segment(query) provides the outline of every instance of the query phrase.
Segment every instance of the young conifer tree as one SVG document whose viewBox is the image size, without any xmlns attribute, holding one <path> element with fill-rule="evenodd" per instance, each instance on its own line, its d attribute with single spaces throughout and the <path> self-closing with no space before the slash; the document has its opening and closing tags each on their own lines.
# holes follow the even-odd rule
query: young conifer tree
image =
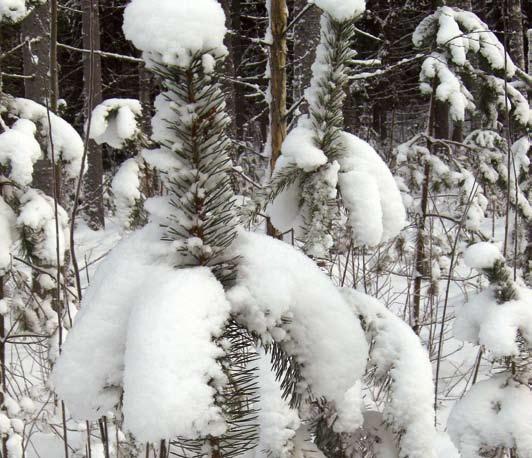
<svg viewBox="0 0 532 458">
<path fill-rule="evenodd" d="M 475 383 L 453 407 L 447 425 L 450 436 L 463 458 L 474 458 L 482 456 L 529 456 L 532 452 L 532 431 L 531 422 L 532 394 L 530 388 L 532 373 L 531 345 L 532 337 L 530 302 L 532 298 L 532 292 L 520 281 L 514 281 L 512 271 L 507 265 L 498 247 L 490 243 L 482 242 L 471 246 L 465 251 L 464 258 L 466 264 L 484 275 L 488 282 L 487 287 L 459 309 L 454 326 L 454 333 L 457 338 L 480 346 L 493 365 L 489 378 Z"/>
<path fill-rule="evenodd" d="M 151 0 L 133 0 L 125 10 L 124 32 L 143 53 L 146 63 L 162 77 L 163 93 L 156 98 L 152 140 L 158 144 L 151 159 L 162 172 L 167 196 L 145 200 L 150 222 L 119 243 L 98 268 L 51 377 L 56 391 L 76 420 L 95 420 L 109 411 L 116 411 L 121 429 L 132 434 L 139 443 L 160 444 L 160 452 L 189 457 L 278 456 L 303 456 L 318 421 L 312 406 L 323 401 L 330 414 L 328 428 L 338 438 L 348 437 L 350 446 L 358 445 L 358 432 L 365 423 L 361 383 L 368 364 L 369 345 L 378 340 L 370 362 L 384 378 L 394 360 L 394 378 L 384 418 L 392 426 L 381 434 L 398 436 L 389 450 L 401 449 L 401 457 L 419 458 L 432 457 L 432 421 L 430 365 L 425 351 L 406 325 L 363 296 L 343 295 L 311 259 L 288 244 L 260 234 L 248 233 L 239 229 L 239 211 L 230 181 L 229 141 L 226 134 L 228 119 L 216 69 L 226 53 L 223 43 L 225 18 L 216 0 L 196 0 L 192 2 L 160 1 L 155 9 Z M 271 353 L 271 361 L 256 368 L 255 359 L 263 349 Z M 417 402 L 404 401 L 414 395 L 412 376 L 417 380 Z M 362 169 L 369 177 L 376 169 Z"/>
<path fill-rule="evenodd" d="M 135 0 L 125 10 L 124 33 L 143 53 L 148 66 L 162 77 L 163 93 L 156 98 L 152 140 L 159 145 L 154 151 L 168 196 L 147 200 L 145 207 L 150 213 L 150 223 L 119 244 L 99 267 L 52 375 L 56 391 L 76 418 L 95 421 L 109 410 L 117 409 L 123 419 L 122 427 L 142 443 L 170 443 L 173 452 L 190 456 L 234 456 L 257 447 L 257 379 L 252 362 L 256 356 L 255 344 L 274 349 L 274 365 L 283 380 L 283 390 L 298 405 L 311 396 L 328 398 L 338 409 L 338 431 L 357 429 L 361 420 L 358 381 L 363 375 L 368 349 L 358 320 L 336 289 L 312 261 L 287 245 L 264 236 L 237 232 L 238 213 L 230 179 L 228 119 L 216 68 L 227 52 L 224 47 L 225 19 L 221 6 L 214 0 L 198 0 L 190 4 L 166 0 L 154 7 L 151 0 Z M 333 338 L 322 338 L 331 327 L 337 330 Z M 346 362 L 341 355 L 354 353 Z"/>
<path fill-rule="evenodd" d="M 334 244 L 334 231 L 346 217 L 352 233 L 352 239 L 357 246 L 373 246 L 396 235 L 404 225 L 404 210 L 397 188 L 387 167 L 372 147 L 360 139 L 344 131 L 343 105 L 350 74 L 349 66 L 356 53 L 352 48 L 355 33 L 354 22 L 365 11 L 365 1 L 319 1 L 315 4 L 323 10 L 321 21 L 321 36 L 312 70 L 310 86 L 305 93 L 308 104 L 308 115 L 300 116 L 297 126 L 287 135 L 265 200 L 272 203 L 266 208 L 274 226 L 283 233 L 294 229 L 296 237 L 302 241 L 304 250 L 308 255 L 319 258 L 327 258 Z"/>
</svg>

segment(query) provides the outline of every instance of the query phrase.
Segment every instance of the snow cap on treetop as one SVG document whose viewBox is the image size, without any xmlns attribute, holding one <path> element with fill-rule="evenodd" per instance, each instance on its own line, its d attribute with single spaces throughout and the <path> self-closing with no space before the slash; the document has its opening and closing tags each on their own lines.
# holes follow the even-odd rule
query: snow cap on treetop
<svg viewBox="0 0 532 458">
<path fill-rule="evenodd" d="M 217 0 L 160 0 L 156 2 L 149 0 L 132 0 L 125 9 L 123 29 L 126 38 L 156 61 L 165 64 L 184 66 L 189 65 L 191 56 L 197 53 L 208 53 L 218 56 L 225 55 L 227 51 L 223 43 L 224 36 L 226 32 L 224 11 Z"/>
<path fill-rule="evenodd" d="M 365 0 L 314 0 L 313 2 L 321 9 L 330 15 L 335 21 L 345 21 L 360 16 L 365 11 L 366 5 Z"/>
</svg>

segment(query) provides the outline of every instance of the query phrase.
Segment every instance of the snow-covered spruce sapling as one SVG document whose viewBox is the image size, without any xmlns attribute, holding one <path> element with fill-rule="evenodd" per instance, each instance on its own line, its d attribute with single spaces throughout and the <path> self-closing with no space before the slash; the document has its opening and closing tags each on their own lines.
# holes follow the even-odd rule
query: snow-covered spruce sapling
<svg viewBox="0 0 532 458">
<path fill-rule="evenodd" d="M 482 346 L 486 354 L 495 364 L 492 376 L 473 385 L 460 401 L 454 405 L 448 420 L 447 427 L 452 440 L 460 451 L 463 458 L 474 458 L 494 455 L 510 450 L 511 456 L 532 456 L 532 393 L 530 389 L 532 361 L 530 356 L 532 336 L 532 310 L 530 306 L 532 299 L 532 290 L 513 280 L 513 276 L 497 246 L 484 242 L 470 246 L 464 253 L 465 264 L 485 275 L 490 285 L 458 310 L 453 332 L 457 338 Z"/>
<path fill-rule="evenodd" d="M 309 114 L 300 118 L 297 125 L 288 135 L 282 147 L 282 153 L 277 163 L 265 202 L 271 202 L 267 209 L 273 225 L 282 233 L 293 229 L 297 237 L 303 241 L 305 252 L 311 256 L 327 258 L 333 245 L 333 227 L 342 219 L 343 209 L 347 209 L 347 220 L 352 229 L 352 238 L 357 245 L 375 245 L 397 234 L 404 225 L 405 215 L 400 196 L 392 176 L 384 163 L 372 147 L 357 137 L 343 131 L 344 123 L 342 109 L 349 76 L 349 66 L 355 52 L 351 49 L 354 32 L 354 20 L 364 12 L 366 2 L 358 0 L 345 2 L 335 1 L 320 1 L 315 4 L 324 10 L 321 21 L 321 40 L 316 53 L 316 60 L 312 67 L 312 77 L 310 86 L 306 92 Z"/>
<path fill-rule="evenodd" d="M 507 108 L 517 123 L 526 128 L 532 121 L 528 100 L 510 83 L 516 72 L 515 65 L 494 33 L 474 13 L 451 7 L 445 6 L 438 8 L 434 13 L 422 20 L 414 32 L 412 39 L 414 46 L 431 50 L 431 54 L 423 62 L 420 77 L 422 91 L 428 94 L 434 93 L 437 100 L 448 104 L 450 116 L 453 122 L 460 124 L 464 122 L 466 110 L 480 109 L 484 117 L 484 126 L 494 129 L 498 127 L 497 122 L 505 113 Z"/>
<path fill-rule="evenodd" d="M 223 44 L 225 17 L 219 4 L 213 0 L 200 0 L 185 4 L 171 0 L 159 2 L 156 10 L 150 0 L 134 0 L 125 10 L 124 32 L 143 53 L 148 65 L 163 78 L 164 92 L 157 98 L 153 140 L 161 146 L 154 154 L 167 163 L 166 181 L 169 197 L 146 200 L 151 222 L 117 245 L 96 272 L 51 378 L 56 390 L 76 418 L 94 420 L 117 407 L 123 416 L 123 428 L 132 433 L 140 443 L 169 440 L 172 451 L 194 455 L 231 456 L 256 449 L 257 427 L 254 418 L 258 409 L 255 371 L 249 367 L 256 354 L 254 345 L 274 346 L 280 366 L 289 360 L 291 371 L 284 375 L 283 389 L 300 405 L 310 398 L 326 398 L 337 411 L 336 432 L 352 432 L 362 424 L 360 384 L 366 363 L 368 348 L 359 322 L 335 287 L 312 261 L 288 245 L 265 236 L 239 233 L 235 197 L 230 186 L 229 142 L 225 132 L 228 123 L 223 96 L 217 80 L 216 67 L 226 54 Z M 290 435 L 281 440 L 287 443 L 293 439 Z"/>
</svg>

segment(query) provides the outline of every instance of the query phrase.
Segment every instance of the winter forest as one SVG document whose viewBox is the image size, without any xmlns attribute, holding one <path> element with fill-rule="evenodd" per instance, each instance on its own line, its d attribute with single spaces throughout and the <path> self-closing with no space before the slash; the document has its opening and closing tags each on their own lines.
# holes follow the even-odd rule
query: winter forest
<svg viewBox="0 0 532 458">
<path fill-rule="evenodd" d="M 0 0 L 0 458 L 532 458 L 532 158 L 529 135 L 532 127 L 532 5 L 526 0 Z"/>
</svg>

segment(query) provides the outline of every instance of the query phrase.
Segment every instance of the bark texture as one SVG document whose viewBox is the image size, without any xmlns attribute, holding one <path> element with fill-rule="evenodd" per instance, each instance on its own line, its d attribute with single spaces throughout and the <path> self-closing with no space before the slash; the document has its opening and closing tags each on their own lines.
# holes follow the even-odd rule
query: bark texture
<svg viewBox="0 0 532 458">
<path fill-rule="evenodd" d="M 271 74 L 271 118 L 270 129 L 272 141 L 271 168 L 273 170 L 281 151 L 281 147 L 287 133 L 286 114 L 287 92 L 287 77 L 286 72 L 287 50 L 286 35 L 288 15 L 287 5 L 285 0 L 271 0 L 271 28 L 272 38 L 270 62 Z"/>
<path fill-rule="evenodd" d="M 24 87 L 25 97 L 41 104 L 46 104 L 50 99 L 50 83 L 49 72 L 51 67 L 50 54 L 50 13 L 49 4 L 45 3 L 35 9 L 23 22 L 21 28 L 22 35 L 27 42 L 23 49 L 23 61 L 24 73 L 34 77 L 24 80 Z M 53 176 L 54 172 L 52 163 L 48 158 L 43 158 L 34 164 L 34 178 L 33 185 L 49 196 L 54 196 Z"/>
<path fill-rule="evenodd" d="M 87 169 L 84 182 L 85 208 L 89 226 L 93 229 L 103 228 L 105 224 L 103 198 L 103 174 L 102 147 L 89 139 L 87 155 Z M 83 58 L 84 90 L 84 97 L 85 101 L 84 110 L 85 119 L 87 120 L 93 108 L 102 102 L 102 81 L 101 58 L 98 54 L 84 53 Z M 84 49 L 100 50 L 100 34 L 99 5 L 98 0 L 82 0 L 82 23 L 83 45 Z"/>
</svg>

